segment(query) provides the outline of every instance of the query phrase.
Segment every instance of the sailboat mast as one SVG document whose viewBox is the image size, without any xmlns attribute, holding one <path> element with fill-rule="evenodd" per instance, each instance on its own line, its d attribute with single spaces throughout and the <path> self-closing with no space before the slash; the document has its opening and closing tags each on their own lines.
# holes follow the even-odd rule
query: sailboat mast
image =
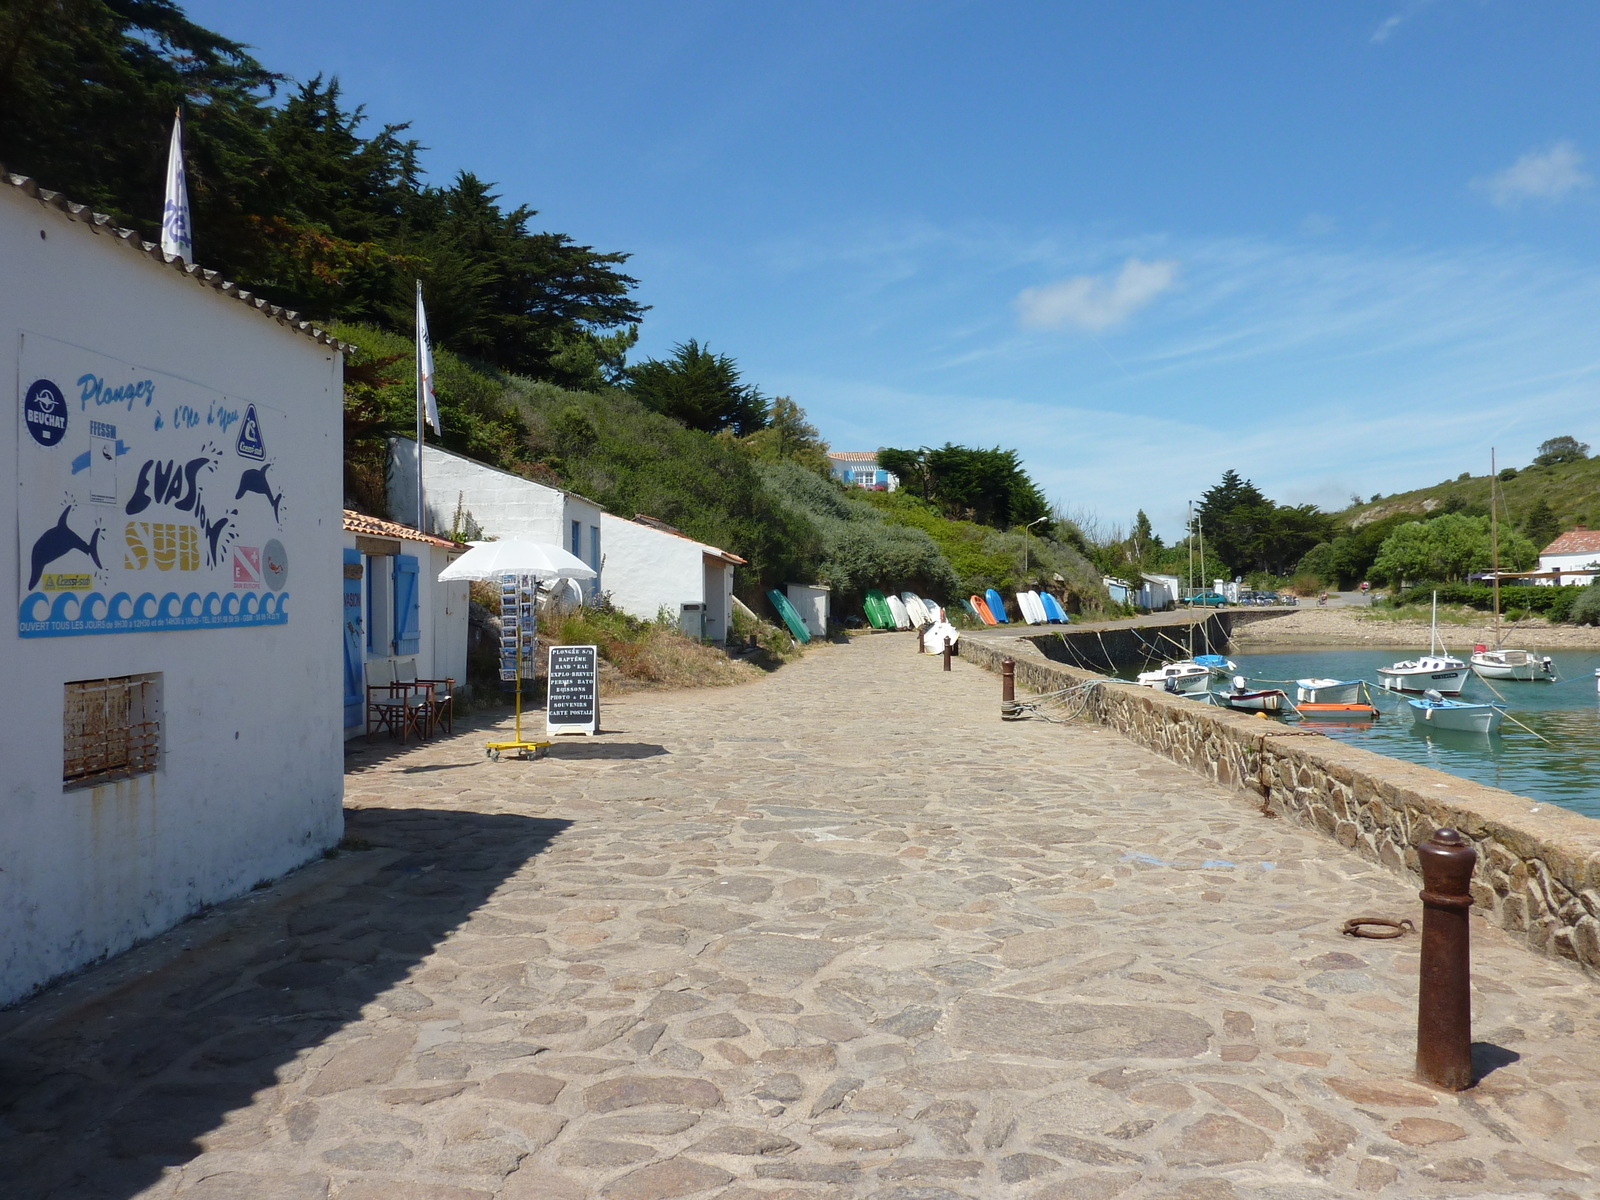
<svg viewBox="0 0 1600 1200">
<path fill-rule="evenodd" d="M 1498 546 L 1496 497 L 1496 465 L 1495 448 L 1491 447 L 1490 506 L 1492 555 L 1494 625 L 1496 642 L 1495 649 L 1500 650 L 1502 640 L 1499 595 Z"/>
</svg>

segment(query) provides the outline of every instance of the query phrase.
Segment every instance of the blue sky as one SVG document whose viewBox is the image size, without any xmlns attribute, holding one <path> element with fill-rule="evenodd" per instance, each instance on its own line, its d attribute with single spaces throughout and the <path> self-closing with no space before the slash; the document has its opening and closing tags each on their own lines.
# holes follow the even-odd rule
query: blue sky
<svg viewBox="0 0 1600 1200">
<path fill-rule="evenodd" d="M 1600 117 L 1594 101 L 1600 6 L 1555 0 L 1347 0 L 1343 3 L 919 4 L 550 3 L 195 0 L 193 18 L 254 46 L 266 65 L 298 78 L 335 73 L 376 121 L 411 121 L 435 180 L 469 168 L 540 211 L 539 223 L 606 250 L 627 250 L 649 312 L 638 353 L 659 355 L 690 336 L 732 355 L 766 393 L 793 395 L 837 449 L 961 442 L 1016 447 L 1054 502 L 1123 525 L 1142 506 L 1166 535 L 1179 533 L 1184 505 L 1232 466 L 1279 500 L 1331 506 L 1486 469 L 1492 444 L 1505 464 L 1524 465 L 1544 438 L 1568 432 L 1600 446 L 1600 165 Z"/>
</svg>

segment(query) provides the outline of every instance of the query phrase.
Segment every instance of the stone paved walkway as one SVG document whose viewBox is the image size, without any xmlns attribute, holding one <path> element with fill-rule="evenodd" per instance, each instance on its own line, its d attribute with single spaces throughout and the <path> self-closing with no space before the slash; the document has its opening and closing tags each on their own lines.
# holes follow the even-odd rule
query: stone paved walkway
<svg viewBox="0 0 1600 1200">
<path fill-rule="evenodd" d="M 818 649 L 760 684 L 733 690 L 633 697 L 605 709 L 606 736 L 564 743 L 545 762 L 489 764 L 476 731 L 424 747 L 359 755 L 348 781 L 349 837 L 372 847 L 321 863 L 2 1016 L 0 1190 L 7 1198 L 183 1197 L 187 1200 L 656 1200 L 663 1197 L 1098 1200 L 1296 1200 L 1354 1195 L 1595 1197 L 1600 1187 L 1600 997 L 1582 977 L 1476 924 L 1476 1024 L 1486 1077 L 1474 1092 L 1450 1096 L 1410 1083 L 1416 942 L 1350 942 L 1336 931 L 1348 914 L 1416 912 L 1414 887 L 1101 730 L 998 721 L 998 680 L 960 662 L 948 676 L 896 634 Z"/>
</svg>

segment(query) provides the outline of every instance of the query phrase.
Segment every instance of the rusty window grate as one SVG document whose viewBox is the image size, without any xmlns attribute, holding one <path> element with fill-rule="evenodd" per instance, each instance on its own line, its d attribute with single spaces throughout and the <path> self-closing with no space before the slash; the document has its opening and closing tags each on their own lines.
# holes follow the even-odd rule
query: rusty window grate
<svg viewBox="0 0 1600 1200">
<path fill-rule="evenodd" d="M 161 721 L 160 673 L 69 682 L 65 686 L 64 758 L 63 779 L 68 790 L 155 772 L 159 764 Z"/>
</svg>

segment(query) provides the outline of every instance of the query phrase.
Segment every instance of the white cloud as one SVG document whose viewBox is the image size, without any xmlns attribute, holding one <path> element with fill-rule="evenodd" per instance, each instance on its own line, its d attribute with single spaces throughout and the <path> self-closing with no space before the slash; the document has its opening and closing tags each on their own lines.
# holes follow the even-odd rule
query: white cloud
<svg viewBox="0 0 1600 1200">
<path fill-rule="evenodd" d="M 1584 156 L 1570 140 L 1556 142 L 1548 150 L 1528 152 L 1506 169 L 1488 178 L 1474 181 L 1475 186 L 1487 192 L 1494 203 L 1502 207 L 1514 207 L 1525 199 L 1560 201 L 1575 191 L 1592 186 L 1594 177 L 1583 169 Z"/>
<path fill-rule="evenodd" d="M 1432 0 L 1411 0 L 1398 11 L 1381 22 L 1371 36 L 1370 41 L 1375 44 L 1382 44 L 1389 40 L 1400 26 L 1430 4 Z"/>
<path fill-rule="evenodd" d="M 1015 301 L 1021 325 L 1031 328 L 1057 328 L 1070 323 L 1092 332 L 1098 332 L 1120 323 L 1174 285 L 1179 265 L 1176 260 L 1143 261 L 1131 256 L 1114 276 L 1082 275 L 1040 287 L 1023 289 Z"/>
</svg>

